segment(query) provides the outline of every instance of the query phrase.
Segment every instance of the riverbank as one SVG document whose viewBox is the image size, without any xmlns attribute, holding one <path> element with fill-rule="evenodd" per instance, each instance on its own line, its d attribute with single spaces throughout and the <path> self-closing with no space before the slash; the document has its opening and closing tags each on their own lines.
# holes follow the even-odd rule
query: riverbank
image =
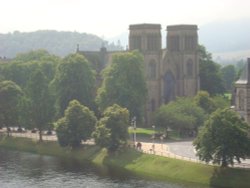
<svg viewBox="0 0 250 188">
<path fill-rule="evenodd" d="M 76 150 L 72 150 L 69 148 L 62 148 L 54 141 L 39 143 L 30 139 L 25 138 L 1 137 L 0 140 L 0 147 L 46 155 L 56 156 L 65 159 L 72 159 L 76 160 L 80 163 L 86 163 L 86 161 L 93 163 L 93 164 L 102 168 L 108 168 L 113 170 L 126 172 L 131 175 L 143 177 L 148 179 L 175 182 L 183 184 L 211 186 L 226 187 L 240 187 L 242 188 L 250 186 L 250 170 L 240 169 L 234 169 L 230 168 L 226 169 L 221 169 L 217 167 L 200 164 L 163 157 L 140 153 L 131 149 L 119 154 L 108 155 L 107 151 L 96 146 L 87 145 L 80 149 Z"/>
</svg>

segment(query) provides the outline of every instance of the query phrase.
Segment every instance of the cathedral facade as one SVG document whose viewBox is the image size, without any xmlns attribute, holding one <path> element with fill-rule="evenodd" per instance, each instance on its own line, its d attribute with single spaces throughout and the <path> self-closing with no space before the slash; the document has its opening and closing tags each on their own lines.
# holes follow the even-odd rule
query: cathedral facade
<svg viewBox="0 0 250 188">
<path fill-rule="evenodd" d="M 152 121 L 152 115 L 162 104 L 166 104 L 178 97 L 194 97 L 199 89 L 199 63 L 198 42 L 197 25 L 177 25 L 167 26 L 166 45 L 167 46 L 164 50 L 162 47 L 161 24 L 138 24 L 129 26 L 129 45 L 128 50 L 139 50 L 144 57 L 144 63 L 148 94 L 147 101 L 145 105 L 145 124 L 150 125 Z M 105 48 L 101 48 L 100 52 L 87 52 L 76 50 L 83 54 L 89 61 L 93 63 L 93 59 L 96 59 L 96 64 L 99 64 L 99 69 L 102 69 L 111 61 L 113 52 L 107 52 Z"/>
<path fill-rule="evenodd" d="M 146 123 L 149 124 L 152 120 L 152 115 L 155 110 L 159 108 L 162 104 L 166 104 L 178 97 L 195 96 L 199 88 L 199 66 L 198 43 L 197 25 L 175 25 L 167 27 L 166 43 L 167 49 L 162 49 L 161 25 L 157 24 L 138 24 L 136 25 L 130 25 L 129 30 L 130 30 L 129 37 L 129 50 L 138 49 L 143 54 L 144 58 L 145 71 L 146 75 L 148 92 L 148 98 L 145 111 L 146 111 Z"/>
</svg>

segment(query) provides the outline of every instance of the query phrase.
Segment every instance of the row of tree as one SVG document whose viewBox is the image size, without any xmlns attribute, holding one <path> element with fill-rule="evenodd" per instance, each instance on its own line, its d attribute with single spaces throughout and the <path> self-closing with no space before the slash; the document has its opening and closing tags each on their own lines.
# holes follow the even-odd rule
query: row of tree
<svg viewBox="0 0 250 188">
<path fill-rule="evenodd" d="M 111 65 L 106 67 L 103 73 L 103 83 L 101 88 L 96 88 L 96 71 L 92 68 L 90 63 L 81 54 L 72 54 L 62 59 L 42 50 L 19 55 L 10 63 L 0 65 L 1 78 L 0 93 L 1 97 L 0 110 L 0 125 L 7 127 L 17 127 L 34 128 L 38 129 L 41 141 L 43 131 L 53 128 L 54 121 L 57 124 L 58 138 L 63 138 L 67 140 L 60 141 L 62 146 L 70 145 L 75 146 L 79 145 L 79 140 L 86 140 L 92 133 L 95 126 L 90 123 L 92 127 L 79 128 L 85 131 L 88 136 L 79 131 L 78 135 L 66 136 L 66 132 L 72 132 L 72 128 L 77 130 L 74 124 L 78 116 L 72 119 L 70 116 L 74 113 L 73 109 L 79 108 L 84 118 L 89 111 L 93 111 L 93 114 L 88 116 L 93 118 L 92 122 L 98 122 L 93 119 L 99 119 L 97 132 L 93 134 L 98 143 L 110 143 L 107 141 L 98 141 L 98 135 L 103 135 L 104 131 L 110 136 L 109 140 L 115 145 L 108 148 L 113 149 L 117 149 L 119 145 L 125 142 L 124 138 L 127 138 L 127 128 L 129 120 L 129 111 L 132 116 L 136 116 L 141 120 L 143 115 L 143 108 L 147 94 L 143 68 L 143 59 L 139 52 L 128 52 L 114 55 Z M 119 122 L 117 118 L 113 113 L 118 113 L 117 115 L 124 113 L 123 118 L 120 122 L 124 124 L 124 128 L 118 126 Z M 117 132 L 122 131 L 124 135 L 114 136 L 111 130 L 113 129 Z M 116 106 L 110 109 L 108 107 L 114 104 L 121 106 L 120 108 Z M 78 120 L 82 123 L 90 121 L 85 119 L 84 121 Z M 114 140 L 120 140 L 118 146 Z M 113 124 L 118 124 L 116 129 Z M 66 124 L 70 125 L 66 130 Z M 70 103 L 73 99 L 77 101 Z M 109 113 L 111 118 L 107 118 Z M 63 131 L 66 131 L 64 136 Z"/>
</svg>

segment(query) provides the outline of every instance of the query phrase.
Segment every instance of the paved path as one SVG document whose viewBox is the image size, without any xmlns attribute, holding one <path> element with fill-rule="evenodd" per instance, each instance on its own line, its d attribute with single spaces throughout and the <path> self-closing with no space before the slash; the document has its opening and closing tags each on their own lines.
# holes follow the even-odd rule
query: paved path
<svg viewBox="0 0 250 188">
<path fill-rule="evenodd" d="M 188 141 L 167 142 L 152 142 L 152 140 L 146 141 L 142 141 L 138 140 L 142 143 L 142 146 L 141 151 L 145 153 L 158 155 L 161 156 L 174 158 L 184 160 L 200 163 L 205 163 L 201 161 L 198 158 L 195 154 L 195 150 L 193 145 L 192 144 L 192 140 Z M 25 133 L 10 133 L 14 136 L 21 137 L 26 137 L 31 138 L 36 140 L 40 139 L 38 133 L 32 133 L 29 131 Z M 240 164 L 235 164 L 235 167 L 246 168 L 250 168 L 250 159 L 248 159 L 241 162 L 243 163 Z M 51 135 L 43 135 L 43 140 L 49 140 L 53 141 L 57 140 L 57 138 L 55 134 Z M 94 144 L 93 141 L 88 141 L 87 144 Z M 3 130 L 0 130 L 0 134 L 2 132 L 3 134 Z"/>
<path fill-rule="evenodd" d="M 153 143 L 147 142 L 141 142 L 142 144 L 142 150 L 144 153 L 155 154 L 161 156 L 169 157 L 178 159 L 190 161 L 204 164 L 204 162 L 200 161 L 198 157 L 197 157 L 195 153 L 195 149 L 193 145 L 191 140 L 189 141 L 184 141 L 170 142 L 158 143 L 154 143 L 155 152 L 154 150 L 153 152 L 153 146 L 152 148 Z M 240 161 L 243 163 L 238 164 L 236 161 L 234 167 L 246 168 L 250 168 L 250 159 Z"/>
</svg>

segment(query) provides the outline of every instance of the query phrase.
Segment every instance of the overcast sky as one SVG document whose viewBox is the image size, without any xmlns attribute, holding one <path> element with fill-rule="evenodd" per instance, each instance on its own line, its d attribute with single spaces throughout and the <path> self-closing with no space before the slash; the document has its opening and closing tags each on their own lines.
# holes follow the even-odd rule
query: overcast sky
<svg viewBox="0 0 250 188">
<path fill-rule="evenodd" d="M 127 31 L 129 24 L 142 23 L 161 23 L 164 30 L 166 25 L 177 24 L 197 24 L 198 26 L 215 21 L 229 21 L 244 18 L 250 18 L 250 0 L 122 0 L 35 0 L 0 0 L 0 33 L 5 33 L 17 30 L 22 31 L 32 31 L 48 29 L 63 31 L 74 31 L 91 33 L 106 38 L 115 36 Z"/>
</svg>

